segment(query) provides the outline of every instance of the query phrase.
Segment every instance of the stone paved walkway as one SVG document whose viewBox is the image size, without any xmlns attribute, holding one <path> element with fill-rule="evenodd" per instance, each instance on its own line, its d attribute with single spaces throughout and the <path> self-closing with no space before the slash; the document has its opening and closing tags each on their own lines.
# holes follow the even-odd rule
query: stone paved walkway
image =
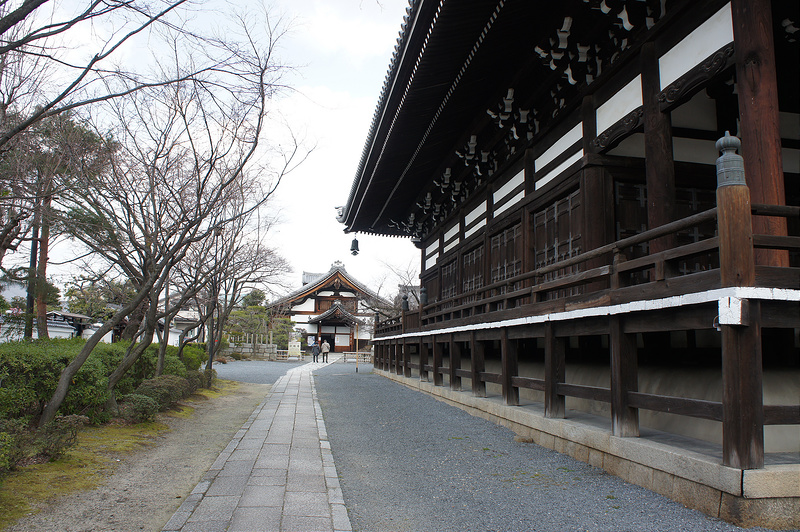
<svg viewBox="0 0 800 532">
<path fill-rule="evenodd" d="M 265 400 L 260 404 L 164 528 L 164 532 L 350 532 L 351 526 L 343 499 L 311 373 L 315 369 L 327 364 L 310 363 L 291 370 L 274 384 Z"/>
</svg>

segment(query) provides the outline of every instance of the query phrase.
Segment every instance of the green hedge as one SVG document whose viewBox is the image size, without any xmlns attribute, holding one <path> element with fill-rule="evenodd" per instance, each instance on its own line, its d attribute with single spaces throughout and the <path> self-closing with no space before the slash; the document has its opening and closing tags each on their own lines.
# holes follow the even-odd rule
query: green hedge
<svg viewBox="0 0 800 532">
<path fill-rule="evenodd" d="M 79 353 L 85 342 L 81 339 L 65 340 L 39 340 L 31 342 L 12 342 L 0 343 L 0 419 L 22 419 L 26 424 L 39 418 L 44 406 L 55 390 L 61 371 Z M 74 378 L 58 414 L 65 415 L 79 414 L 87 416 L 94 423 L 106 421 L 107 417 L 103 410 L 107 399 L 108 376 L 123 359 L 128 343 L 106 344 L 102 343 L 97 346 Z M 115 388 L 115 394 L 119 398 L 135 392 L 142 382 L 154 376 L 158 357 L 158 345 L 151 345 L 140 357 Z M 184 377 L 197 372 L 202 351 L 192 347 L 184 350 L 184 363 L 177 358 L 177 348 L 168 346 L 165 359 L 164 374 Z M 193 377 L 190 387 L 196 385 L 197 378 Z"/>
</svg>

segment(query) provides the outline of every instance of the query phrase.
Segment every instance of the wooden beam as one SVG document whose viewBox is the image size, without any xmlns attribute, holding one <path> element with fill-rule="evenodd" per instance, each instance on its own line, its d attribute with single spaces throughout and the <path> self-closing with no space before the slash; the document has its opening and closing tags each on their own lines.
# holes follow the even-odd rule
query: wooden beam
<svg viewBox="0 0 800 532">
<path fill-rule="evenodd" d="M 736 72 L 745 174 L 754 203 L 785 205 L 786 199 L 781 147 L 778 90 L 772 24 L 771 0 L 732 0 L 731 5 L 735 48 Z M 754 233 L 782 236 L 787 235 L 787 224 L 784 218 L 757 218 L 753 222 Z M 758 250 L 755 256 L 758 264 L 789 267 L 788 252 L 777 250 Z"/>
<path fill-rule="evenodd" d="M 622 320 L 621 316 L 611 316 L 610 321 L 610 332 L 609 339 L 611 355 L 611 388 L 612 432 L 615 436 L 626 437 L 639 437 L 639 426 L 638 409 L 630 407 L 628 392 L 638 391 L 638 367 L 636 339 L 635 335 L 624 333 Z"/>
<path fill-rule="evenodd" d="M 481 341 L 476 339 L 475 332 L 472 330 L 470 342 L 471 366 L 471 381 L 473 394 L 478 397 L 486 397 L 486 384 L 481 378 L 481 373 L 485 372 L 485 344 Z"/>
<path fill-rule="evenodd" d="M 519 388 L 512 385 L 512 378 L 518 376 L 518 341 L 508 339 L 507 328 L 503 328 L 501 334 L 501 342 L 502 386 L 502 393 L 505 404 L 515 406 L 519 404 Z"/>
<path fill-rule="evenodd" d="M 565 365 L 566 339 L 555 336 L 552 322 L 547 322 L 545 329 L 545 338 L 544 342 L 545 356 L 545 417 L 552 418 L 565 418 L 565 396 L 558 393 L 558 385 L 565 382 Z"/>
</svg>

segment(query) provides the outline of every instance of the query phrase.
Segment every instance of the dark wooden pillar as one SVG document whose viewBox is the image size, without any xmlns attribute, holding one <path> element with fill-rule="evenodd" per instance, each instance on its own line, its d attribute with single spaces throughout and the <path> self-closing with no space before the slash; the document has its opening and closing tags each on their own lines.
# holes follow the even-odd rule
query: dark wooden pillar
<svg viewBox="0 0 800 532">
<path fill-rule="evenodd" d="M 501 352 L 502 376 L 502 392 L 505 404 L 515 406 L 519 404 L 519 388 L 512 385 L 512 378 L 518 376 L 518 345 L 516 340 L 509 340 L 507 328 L 501 330 L 501 338 L 500 342 Z"/>
<path fill-rule="evenodd" d="M 478 397 L 486 397 L 486 385 L 481 377 L 481 373 L 485 371 L 485 344 L 481 341 L 477 341 L 474 330 L 471 334 L 470 342 L 471 364 L 471 381 L 473 394 Z"/>
<path fill-rule="evenodd" d="M 442 346 L 435 335 L 433 337 L 433 376 L 433 382 L 435 386 L 442 386 L 443 380 L 441 368 L 442 368 Z"/>
<path fill-rule="evenodd" d="M 419 359 L 420 367 L 420 381 L 430 381 L 428 373 L 427 368 L 429 357 L 429 348 L 427 343 L 423 338 L 420 343 L 420 355 Z"/>
<path fill-rule="evenodd" d="M 462 345 L 460 342 L 454 341 L 452 334 L 450 337 L 450 386 L 452 390 L 461 391 L 461 378 L 457 373 L 461 366 L 462 350 Z"/>
<path fill-rule="evenodd" d="M 404 377 L 411 377 L 411 369 L 410 350 L 405 338 L 402 340 L 403 357 Z"/>
<path fill-rule="evenodd" d="M 627 394 L 630 391 L 638 391 L 638 367 L 636 337 L 623 331 L 622 317 L 612 316 L 610 320 L 610 333 L 609 338 L 611 357 L 611 388 L 612 432 L 615 436 L 626 437 L 634 437 L 639 436 L 639 429 L 638 410 L 629 406 Z"/>
<path fill-rule="evenodd" d="M 759 301 L 742 301 L 743 309 L 738 320 L 721 320 L 722 345 L 723 403 L 723 465 L 744 469 L 760 468 L 764 466 L 762 363 L 762 349 Z M 732 151 L 739 146 L 736 137 L 725 137 L 716 144 L 726 152 L 719 158 L 728 160 L 719 167 L 728 169 L 718 174 L 717 200 L 721 287 L 753 286 L 755 280 L 755 272 L 749 190 L 744 182 L 746 174 L 742 176 Z"/>
<path fill-rule="evenodd" d="M 778 92 L 770 0 L 731 0 L 742 145 L 746 179 L 754 203 L 784 205 L 786 201 L 779 124 Z M 753 222 L 753 230 L 755 234 L 787 235 L 786 218 L 756 217 Z M 789 267 L 788 252 L 784 250 L 757 250 L 755 255 L 757 264 Z"/>
<path fill-rule="evenodd" d="M 581 171 L 580 175 L 581 207 L 583 212 L 582 225 L 580 229 L 583 248 L 587 251 L 600 247 L 613 241 L 615 236 L 614 223 L 615 224 L 613 179 L 602 166 L 586 166 Z M 593 141 L 597 135 L 596 126 L 596 110 L 593 96 L 589 95 L 584 97 L 581 108 L 581 115 L 583 127 L 583 134 L 582 141 L 584 152 L 588 154 L 596 150 Z M 608 281 L 603 280 L 586 284 L 585 289 L 586 293 L 608 288 Z M 585 268 L 590 269 L 604 265 L 610 262 L 608 258 L 601 257 L 586 262 Z"/>
<path fill-rule="evenodd" d="M 764 422 L 762 386 L 762 355 L 760 317 L 760 302 L 752 299 L 749 303 L 749 326 L 722 325 L 723 375 L 723 465 L 743 469 L 755 469 L 764 467 L 764 447 L 763 426 Z"/>
<path fill-rule="evenodd" d="M 652 229 L 673 221 L 675 209 L 675 177 L 671 125 L 669 114 L 661 111 L 658 100 L 660 85 L 658 58 L 653 41 L 642 45 L 641 56 L 644 134 L 645 140 L 645 155 L 648 227 Z M 674 247 L 674 235 L 669 235 L 650 242 L 650 254 Z"/>
<path fill-rule="evenodd" d="M 403 375 L 403 368 L 402 364 L 403 360 L 403 351 L 402 353 L 403 344 L 395 340 L 394 346 L 395 352 L 395 373 L 398 375 Z"/>
<path fill-rule="evenodd" d="M 545 325 L 545 338 L 544 342 L 545 356 L 545 417 L 552 418 L 565 418 L 565 395 L 558 395 L 558 384 L 565 382 L 565 365 L 566 339 L 555 337 L 553 323 L 548 321 Z"/>
</svg>

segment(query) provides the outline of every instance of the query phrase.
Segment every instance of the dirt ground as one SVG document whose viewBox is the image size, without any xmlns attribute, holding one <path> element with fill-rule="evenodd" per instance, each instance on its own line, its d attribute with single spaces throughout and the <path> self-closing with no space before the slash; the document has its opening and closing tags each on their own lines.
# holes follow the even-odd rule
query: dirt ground
<svg viewBox="0 0 800 532">
<path fill-rule="evenodd" d="M 240 383 L 235 392 L 209 401 L 192 401 L 188 403 L 196 410 L 189 418 L 166 417 L 162 420 L 172 428 L 162 436 L 157 443 L 133 454 L 122 460 L 119 466 L 103 485 L 93 490 L 76 493 L 53 501 L 39 512 L 22 519 L 12 526 L 6 528 L 4 532 L 123 532 L 143 530 L 150 532 L 160 531 L 175 511 L 267 393 L 269 385 Z"/>
</svg>

